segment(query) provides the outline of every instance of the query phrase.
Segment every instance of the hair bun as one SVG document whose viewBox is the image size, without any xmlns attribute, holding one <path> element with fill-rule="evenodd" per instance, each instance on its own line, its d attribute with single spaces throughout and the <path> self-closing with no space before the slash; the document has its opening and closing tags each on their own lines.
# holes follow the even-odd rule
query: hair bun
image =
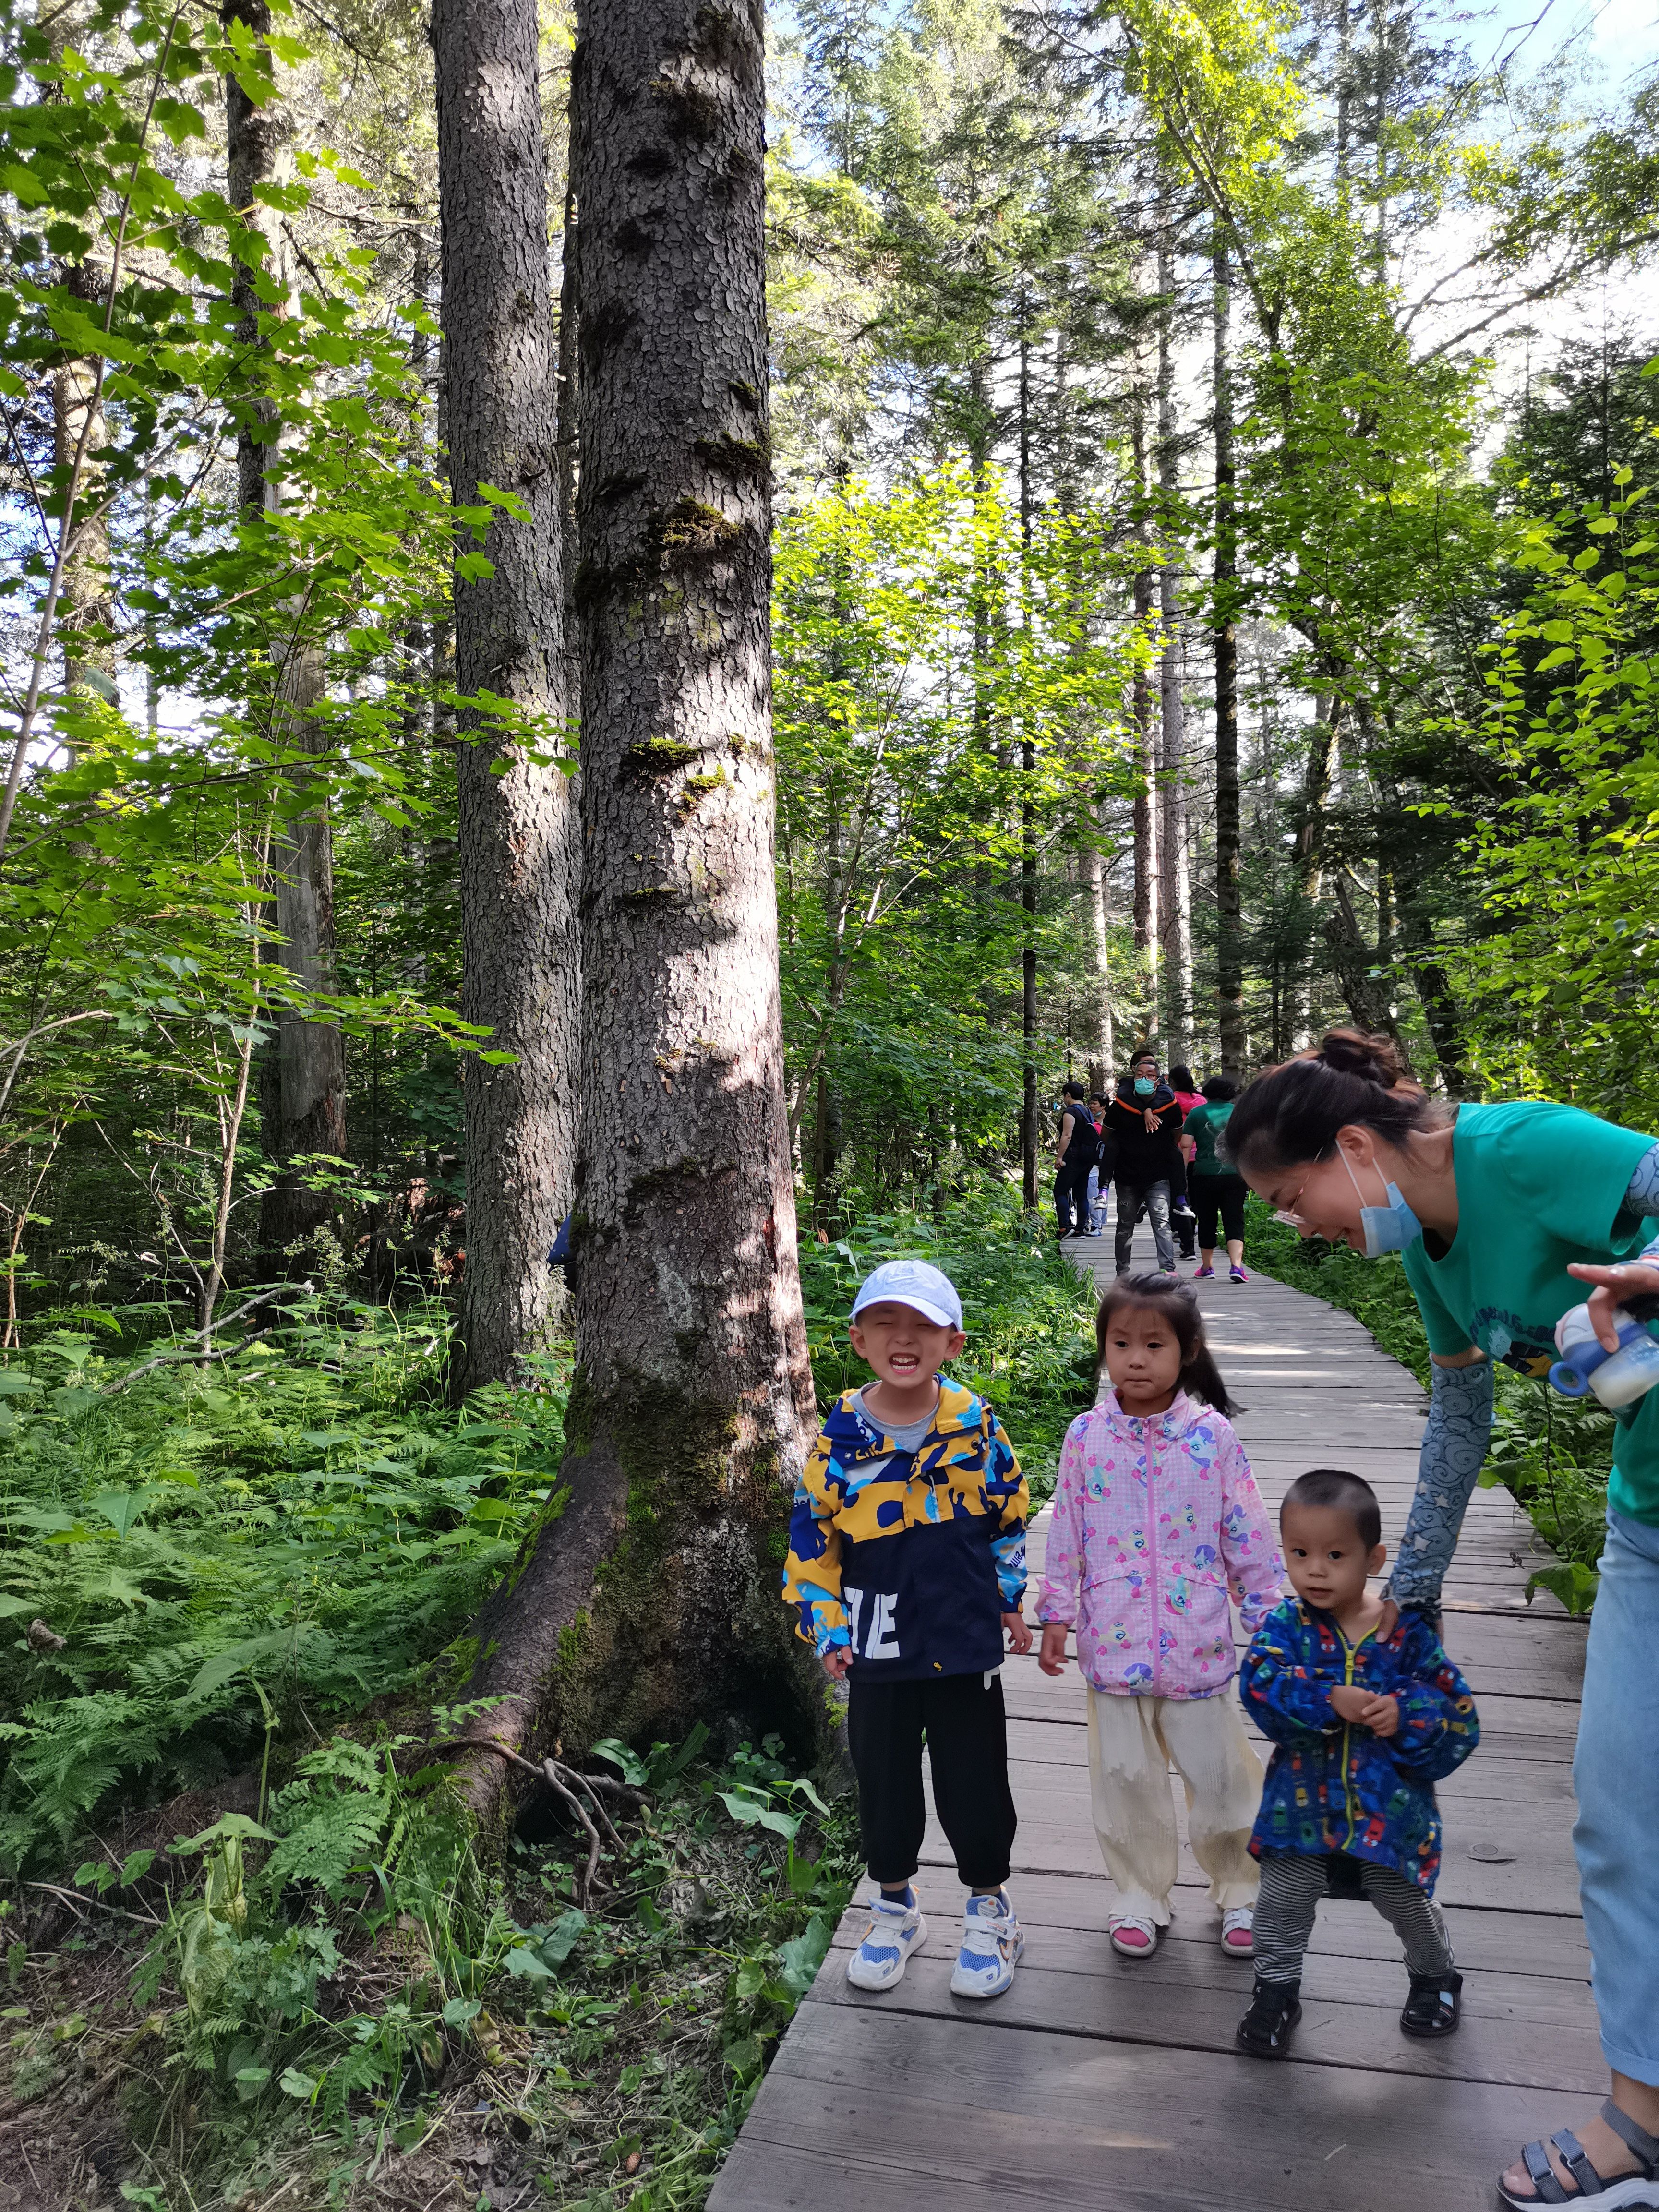
<svg viewBox="0 0 1659 2212">
<path fill-rule="evenodd" d="M 1340 1029 L 1328 1033 L 1321 1041 L 1316 1057 L 1329 1068 L 1370 1081 L 1385 1091 L 1393 1090 L 1408 1073 L 1393 1040 L 1385 1036 L 1367 1034 L 1352 1029 Z"/>
</svg>

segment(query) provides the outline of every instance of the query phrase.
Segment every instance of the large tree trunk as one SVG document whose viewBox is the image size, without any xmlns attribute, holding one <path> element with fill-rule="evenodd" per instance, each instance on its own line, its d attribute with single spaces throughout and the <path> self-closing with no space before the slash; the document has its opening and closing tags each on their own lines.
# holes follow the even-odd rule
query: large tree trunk
<svg viewBox="0 0 1659 2212">
<path fill-rule="evenodd" d="M 1107 880 L 1098 830 L 1086 843 L 1084 856 L 1085 878 L 1089 896 L 1093 974 L 1089 998 L 1092 1032 L 1089 1042 L 1089 1079 L 1091 1090 L 1109 1096 L 1116 1057 L 1111 989 Z"/>
<path fill-rule="evenodd" d="M 1295 920 L 1306 951 L 1291 996 L 1291 1048 L 1299 1049 L 1311 1041 L 1316 963 L 1313 944 L 1323 890 L 1327 814 L 1336 758 L 1343 700 L 1334 692 L 1316 695 L 1314 716 L 1309 730 L 1297 829 L 1291 855 L 1293 885 L 1297 905 Z"/>
<path fill-rule="evenodd" d="M 1249 1052 L 1243 988 L 1237 635 L 1236 620 L 1237 568 L 1236 466 L 1231 355 L 1231 268 L 1226 236 L 1218 228 L 1212 251 L 1213 301 L 1214 528 L 1212 646 L 1215 694 L 1215 801 L 1218 1028 L 1222 1069 L 1237 1077 L 1243 1074 Z"/>
<path fill-rule="evenodd" d="M 1333 906 L 1322 930 L 1346 1006 L 1358 1027 L 1368 1033 L 1398 1035 L 1397 1025 L 1390 1009 L 1384 984 L 1375 973 L 1376 957 L 1364 941 L 1345 877 L 1339 873 L 1333 886 Z"/>
<path fill-rule="evenodd" d="M 82 454 L 82 473 L 74 515 L 67 520 L 74 547 L 64 563 L 57 624 L 64 654 L 65 690 L 88 684 L 100 691 L 114 684 L 115 659 L 110 629 L 112 616 L 109 577 L 108 495 L 102 461 L 108 442 L 100 374 L 94 362 L 76 358 L 57 368 L 52 378 L 54 459 L 66 481 L 78 453 Z M 79 265 L 65 274 L 78 295 L 94 301 L 97 288 L 92 272 Z"/>
<path fill-rule="evenodd" d="M 1168 1012 L 1167 1059 L 1176 1065 L 1190 1057 L 1192 1018 L 1192 946 L 1189 868 L 1187 848 L 1184 715 L 1177 526 L 1180 491 L 1173 356 L 1175 275 L 1173 256 L 1167 237 L 1159 252 L 1159 287 L 1164 301 L 1158 334 L 1158 434 L 1159 532 L 1164 558 L 1159 571 L 1159 609 L 1163 642 L 1160 672 L 1161 775 L 1158 832 L 1162 892 L 1160 932 Z"/>
<path fill-rule="evenodd" d="M 1020 878 L 1023 925 L 1022 967 L 1022 1176 L 1024 1204 L 1029 1212 L 1036 1209 L 1039 1188 L 1038 1158 L 1039 1146 L 1038 1071 L 1036 1063 L 1038 866 L 1036 807 L 1034 794 L 1036 759 L 1030 714 L 1021 716 Z M 1030 347 L 1023 335 L 1019 347 L 1018 398 L 1018 486 L 1022 557 L 1020 595 L 1024 628 L 1029 632 L 1030 618 L 1029 599 L 1032 546 L 1032 507 Z"/>
<path fill-rule="evenodd" d="M 454 583 L 456 684 L 463 695 L 491 691 L 556 732 L 563 715 L 563 591 L 560 544 L 556 348 L 550 288 L 546 191 L 534 0 L 436 0 L 432 21 L 437 92 L 447 429 L 452 492 L 458 504 L 476 504 L 480 483 L 514 494 L 528 512 L 521 521 L 495 509 L 483 548 L 494 574 Z M 550 1295 L 549 1250 L 572 1194 L 576 1117 L 578 960 L 574 808 L 567 776 L 482 724 L 464 720 L 457 757 L 464 1018 L 491 1030 L 490 1048 L 514 1054 L 510 1065 L 473 1060 L 465 1068 L 466 1259 L 449 1384 L 456 1400 L 486 1382 L 517 1379 L 545 1331 Z"/>
<path fill-rule="evenodd" d="M 567 1504 L 483 1616 L 473 1693 L 528 1698 L 505 1710 L 578 1746 L 606 1731 L 674 1736 L 701 1718 L 811 1730 L 812 1671 L 779 1599 L 778 1567 L 790 1496 L 815 1414 L 799 1293 L 782 1069 L 775 884 L 769 616 L 770 519 L 763 216 L 763 23 L 757 0 L 716 10 L 693 0 L 586 0 L 578 21 L 581 92 L 575 166 L 583 392 L 579 502 L 584 716 L 583 1109 L 574 1243 L 578 1370 L 568 1417 Z"/>
<path fill-rule="evenodd" d="M 258 358 L 292 307 L 295 274 L 280 213 L 258 198 L 258 188 L 283 183 L 291 171 L 289 118 L 276 104 L 256 108 L 234 76 L 226 80 L 228 191 L 230 204 L 264 244 L 263 261 L 234 264 L 231 297 L 239 316 L 237 334 L 253 362 L 253 392 L 236 440 L 239 503 L 250 514 L 276 511 L 282 501 L 281 437 L 255 434 L 254 421 L 269 430 L 277 423 L 277 408 L 268 395 L 257 390 Z M 278 1268 L 331 1218 L 336 1205 L 329 1193 L 306 1188 L 306 1156 L 343 1156 L 346 1147 L 344 1040 L 339 1027 L 279 1007 L 272 1022 L 275 1036 L 261 1054 L 258 1083 L 263 1150 L 279 1172 L 260 1202 L 259 1243 L 267 1268 Z M 295 804 L 272 838 L 270 915 L 277 941 L 272 954 L 305 994 L 332 988 L 335 942 L 331 827 L 325 793 L 307 804 L 307 780 L 302 773 L 290 777 Z M 295 630 L 272 641 L 278 681 L 272 733 L 283 746 L 300 754 L 320 750 L 325 740 L 313 714 L 324 691 L 321 653 L 301 626 L 302 612 L 295 609 Z M 264 40 L 271 28 L 266 0 L 228 0 L 222 16 Z M 276 301 L 261 299 L 255 277 L 276 289 Z"/>
<path fill-rule="evenodd" d="M 1133 928 L 1148 1009 L 1146 1036 L 1155 1036 L 1158 1028 L 1159 989 L 1160 893 L 1157 805 L 1159 747 L 1149 671 L 1138 664 L 1133 678 L 1132 702 L 1138 774 L 1133 808 Z M 1137 358 L 1132 398 L 1132 448 L 1139 511 L 1136 526 L 1144 537 L 1151 532 L 1151 511 L 1144 380 Z M 1156 571 L 1145 566 L 1133 574 L 1133 615 L 1139 640 L 1149 638 L 1156 596 Z"/>
</svg>

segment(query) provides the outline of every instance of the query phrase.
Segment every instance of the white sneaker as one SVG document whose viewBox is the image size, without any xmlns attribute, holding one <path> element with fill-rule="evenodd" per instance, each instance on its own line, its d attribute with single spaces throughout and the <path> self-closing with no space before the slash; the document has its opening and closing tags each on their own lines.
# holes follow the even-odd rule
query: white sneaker
<svg viewBox="0 0 1659 2212">
<path fill-rule="evenodd" d="M 1221 1948 L 1227 1955 L 1244 1959 L 1253 1957 L 1253 1909 L 1249 1907 L 1228 1909 L 1223 1915 L 1220 1935 Z"/>
<path fill-rule="evenodd" d="M 1024 1936 L 1006 1888 L 994 1896 L 970 1895 L 966 1906 L 962 1942 L 950 1984 L 954 1995 L 975 1998 L 992 1998 L 1007 1990 L 1024 1949 Z"/>
<path fill-rule="evenodd" d="M 871 1922 L 861 1942 L 848 1960 L 848 1978 L 851 1985 L 868 1990 L 883 1990 L 896 1985 L 903 1975 L 909 1956 L 925 1943 L 927 1926 L 909 1890 L 908 1904 L 889 1899 L 878 1893 L 870 1903 Z"/>
</svg>

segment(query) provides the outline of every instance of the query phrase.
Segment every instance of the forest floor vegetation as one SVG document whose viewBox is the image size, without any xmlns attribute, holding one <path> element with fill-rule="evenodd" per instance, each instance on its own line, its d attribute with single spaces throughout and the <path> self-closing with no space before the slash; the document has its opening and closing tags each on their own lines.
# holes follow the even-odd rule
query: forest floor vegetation
<svg viewBox="0 0 1659 2212">
<path fill-rule="evenodd" d="M 39 1318 L 0 1370 L 0 1939 L 6 1970 L 0 2063 L 0 2212 L 396 2205 L 417 2212 L 529 2206 L 698 2205 L 857 1879 L 852 1807 L 792 1767 L 782 1747 L 694 1735 L 676 1748 L 600 1743 L 574 1761 L 611 1784 L 585 1802 L 605 1845 L 590 1893 L 586 1834 L 570 1814 L 530 1805 L 501 1863 L 482 1864 L 429 1742 L 459 1717 L 476 1605 L 539 1516 L 557 1510 L 568 1347 L 545 1355 L 534 1390 L 478 1392 L 457 1413 L 441 1395 L 447 1312 L 434 1301 L 398 1310 L 295 1293 L 203 1366 L 161 1309 L 77 1309 Z M 863 1377 L 844 1334 L 853 1286 L 878 1261 L 907 1252 L 946 1266 L 969 1307 L 969 1345 L 956 1372 L 998 1406 L 1040 1497 L 1050 1487 L 1065 1425 L 1093 1393 L 1089 1290 L 1009 1194 L 994 1184 L 933 1211 L 868 1217 L 801 1253 L 820 1401 Z"/>
</svg>

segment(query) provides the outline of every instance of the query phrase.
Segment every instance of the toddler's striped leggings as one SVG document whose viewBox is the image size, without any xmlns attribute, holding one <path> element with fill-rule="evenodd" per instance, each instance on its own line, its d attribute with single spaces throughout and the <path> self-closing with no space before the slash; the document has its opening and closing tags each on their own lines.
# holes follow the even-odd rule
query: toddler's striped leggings
<svg viewBox="0 0 1659 2212">
<path fill-rule="evenodd" d="M 1254 1921 L 1254 1963 L 1256 1978 L 1268 1983 L 1298 1984 L 1319 1901 L 1328 1895 L 1366 1898 L 1389 1923 L 1403 1942 L 1407 1966 L 1413 1975 L 1440 1975 L 1454 1971 L 1455 1960 L 1443 1913 L 1434 1899 L 1397 1871 L 1338 1852 L 1314 1856 L 1267 1850 L 1260 1859 L 1261 1886 Z"/>
</svg>

